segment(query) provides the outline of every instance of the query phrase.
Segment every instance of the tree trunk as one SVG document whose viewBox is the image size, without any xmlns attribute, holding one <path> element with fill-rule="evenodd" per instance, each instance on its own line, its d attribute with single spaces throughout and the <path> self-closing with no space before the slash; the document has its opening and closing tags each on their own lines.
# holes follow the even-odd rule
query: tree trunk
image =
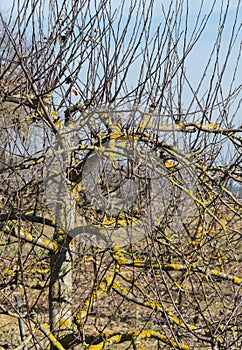
<svg viewBox="0 0 242 350">
<path fill-rule="evenodd" d="M 58 249 L 51 252 L 50 259 L 51 272 L 49 290 L 49 312 L 50 330 L 60 342 L 62 338 L 73 332 L 73 323 L 72 306 L 73 302 L 72 279 L 72 270 L 73 264 L 71 248 L 72 246 L 72 237 L 67 233 L 75 227 L 75 217 L 76 213 L 75 206 L 75 199 L 68 185 L 64 168 L 60 167 L 60 171 L 59 175 L 57 174 L 55 186 L 52 187 L 55 188 L 56 203 L 55 208 L 55 219 L 57 226 L 54 235 L 54 240 L 58 245 Z M 51 350 L 57 349 L 52 343 Z M 68 155 L 66 152 L 67 160 L 68 163 Z"/>
<path fill-rule="evenodd" d="M 51 332 L 55 335 L 58 340 L 62 338 L 66 335 L 72 332 L 72 305 L 73 301 L 72 288 L 72 266 L 71 243 L 71 239 L 67 235 L 63 240 L 58 251 L 51 253 L 50 261 L 51 267 L 51 272 L 49 292 L 49 306 L 50 328 Z M 62 234 L 63 236 L 63 232 L 59 230 L 56 230 L 55 237 L 58 242 Z M 52 343 L 51 350 L 56 350 L 56 348 Z"/>
</svg>

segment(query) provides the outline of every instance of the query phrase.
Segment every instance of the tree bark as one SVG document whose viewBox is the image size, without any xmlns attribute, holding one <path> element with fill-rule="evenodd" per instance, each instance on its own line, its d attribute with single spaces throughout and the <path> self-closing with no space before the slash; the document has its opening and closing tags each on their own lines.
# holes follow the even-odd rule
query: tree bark
<svg viewBox="0 0 242 350">
<path fill-rule="evenodd" d="M 50 259 L 51 273 L 49 291 L 49 307 L 50 329 L 53 334 L 55 334 L 56 338 L 59 340 L 68 333 L 72 333 L 72 305 L 73 301 L 72 288 L 72 266 L 73 264 L 71 250 L 71 240 L 68 236 L 63 239 L 58 250 L 51 253 Z M 63 234 L 63 232 L 56 229 L 55 238 L 58 241 Z M 56 350 L 56 347 L 51 343 L 51 350 Z"/>
<path fill-rule="evenodd" d="M 73 332 L 73 327 L 72 302 L 73 304 L 72 277 L 73 262 L 72 255 L 72 237 L 67 233 L 75 227 L 76 210 L 75 199 L 69 186 L 67 176 L 66 170 L 70 161 L 68 149 L 68 141 L 63 138 L 61 141 L 62 150 L 65 149 L 59 163 L 58 152 L 57 155 L 57 163 L 50 164 L 50 170 L 55 174 L 57 169 L 58 171 L 53 183 L 53 190 L 55 206 L 55 220 L 57 227 L 55 231 L 53 239 L 57 244 L 58 248 L 50 252 L 50 262 L 51 272 L 49 290 L 49 315 L 50 329 L 60 343 L 62 338 Z M 52 343 L 51 350 L 57 349 Z"/>
</svg>

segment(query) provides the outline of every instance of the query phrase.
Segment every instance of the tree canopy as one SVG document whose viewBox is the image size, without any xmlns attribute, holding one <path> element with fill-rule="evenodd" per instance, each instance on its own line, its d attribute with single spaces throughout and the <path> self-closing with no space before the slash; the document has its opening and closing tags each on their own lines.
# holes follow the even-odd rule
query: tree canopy
<svg viewBox="0 0 242 350">
<path fill-rule="evenodd" d="M 241 147 L 242 143 L 240 74 L 241 70 L 241 1 L 170 1 L 88 0 L 68 1 L 14 1 L 9 11 L 1 11 L 0 61 L 0 318 L 4 326 L 9 319 L 22 322 L 21 339 L 2 333 L 3 342 L 0 347 L 6 345 L 15 348 L 58 349 L 85 348 L 94 350 L 110 348 L 161 349 L 238 349 L 241 344 L 241 197 Z M 21 297 L 22 311 L 16 301 L 15 296 Z"/>
</svg>

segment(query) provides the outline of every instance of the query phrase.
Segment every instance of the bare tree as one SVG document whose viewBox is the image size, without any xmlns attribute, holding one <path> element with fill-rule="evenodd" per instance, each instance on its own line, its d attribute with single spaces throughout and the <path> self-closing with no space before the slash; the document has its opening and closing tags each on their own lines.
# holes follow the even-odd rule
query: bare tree
<svg viewBox="0 0 242 350">
<path fill-rule="evenodd" d="M 178 1 L 102 1 L 88 0 L 68 1 L 18 0 L 7 13 L 1 13 L 0 104 L 0 140 L 1 212 L 0 216 L 1 316 L 24 322 L 26 335 L 18 349 L 26 347 L 60 349 L 80 348 L 97 349 L 124 347 L 136 349 L 238 349 L 241 345 L 241 202 L 233 188 L 241 189 L 241 127 L 239 117 L 241 110 L 241 85 L 239 81 L 241 46 L 240 0 L 204 2 Z M 7 346 L 17 347 L 20 341 L 14 336 L 5 339 Z M 22 314 L 14 303 L 16 295 L 22 298 Z M 201 46 L 206 46 L 206 56 L 202 56 Z"/>
</svg>

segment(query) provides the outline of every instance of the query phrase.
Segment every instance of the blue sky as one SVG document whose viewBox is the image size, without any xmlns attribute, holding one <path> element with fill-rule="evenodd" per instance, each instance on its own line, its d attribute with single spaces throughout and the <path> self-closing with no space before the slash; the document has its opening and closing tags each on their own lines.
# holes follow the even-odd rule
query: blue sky
<svg viewBox="0 0 242 350">
<path fill-rule="evenodd" d="M 218 32 L 219 20 L 219 16 L 221 8 L 225 9 L 225 7 L 229 2 L 229 11 L 222 35 L 221 48 L 219 55 L 219 69 L 221 70 L 228 50 L 228 46 L 234 20 L 236 8 L 240 0 L 217 0 L 212 14 L 207 26 L 195 47 L 188 56 L 186 64 L 186 74 L 195 91 L 198 85 L 207 63 L 215 41 Z M 226 97 L 233 75 L 234 69 L 239 52 L 241 37 L 241 31 L 228 61 L 228 66 L 226 70 L 221 84 L 223 91 L 223 95 Z M 158 25 L 162 20 L 164 21 L 161 10 L 162 3 L 166 12 L 168 8 L 171 0 L 154 0 L 154 27 Z M 189 0 L 189 27 L 188 38 L 191 32 L 198 12 L 200 7 L 201 0 Z M 241 108 L 236 111 L 238 105 L 241 98 L 241 92 L 230 111 L 229 118 L 236 112 L 233 122 L 235 126 L 241 125 Z M 206 99 L 206 91 L 208 90 L 212 73 L 213 63 L 208 70 L 199 94 L 200 98 L 204 94 Z M 7 12 L 11 10 L 12 5 L 16 4 L 17 0 L 0 0 L 0 9 L 7 17 Z M 205 16 L 210 11 L 213 0 L 203 0 L 202 16 Z M 234 85 L 241 86 L 242 63 L 240 59 L 240 63 Z M 188 106 L 191 98 L 189 90 L 184 89 L 184 108 Z M 118 0 L 110 0 L 114 7 L 118 5 Z M 127 12 L 131 0 L 126 0 Z M 137 77 L 135 66 L 132 79 Z M 217 111 L 217 116 L 214 112 L 215 123 L 220 111 Z M 241 7 L 240 10 L 240 16 L 237 27 L 241 22 Z M 60 3 L 63 0 L 54 0 Z M 46 0 L 47 3 L 51 0 Z M 212 64 L 214 59 L 213 57 Z"/>
<path fill-rule="evenodd" d="M 221 0 L 217 0 L 211 17 L 206 28 L 200 38 L 194 49 L 188 56 L 186 67 L 186 73 L 193 86 L 196 87 L 199 82 L 209 58 L 209 55 L 212 50 L 218 31 L 219 15 L 221 7 L 224 9 L 229 2 L 229 11 L 222 35 L 222 40 L 221 44 L 222 48 L 219 57 L 221 68 L 228 50 L 228 46 L 236 9 L 239 0 L 233 0 L 227 1 Z M 237 42 L 232 51 L 228 64 L 228 69 L 226 70 L 222 84 L 224 90 L 228 89 L 231 79 L 231 72 L 233 72 L 238 54 L 240 37 Z M 161 4 L 163 5 L 166 12 L 169 7 L 170 0 L 154 0 L 154 16 L 153 21 L 154 27 L 163 20 L 164 22 L 161 10 Z M 195 20 L 201 4 L 201 0 L 189 0 L 189 28 L 191 33 Z M 10 10 L 13 4 L 17 4 L 15 0 L 1 0 L 0 4 L 0 8 L 3 14 L 6 10 L 6 14 Z M 203 0 L 202 17 L 210 11 L 213 0 Z M 204 92 L 206 91 L 212 71 L 213 64 L 208 71 L 206 79 L 204 81 Z M 110 0 L 113 7 L 117 6 L 119 2 L 118 0 Z M 126 0 L 127 12 L 132 0 Z M 238 85 L 240 84 L 239 80 L 240 78 L 239 73 L 236 81 Z M 240 61 L 240 68 L 237 72 L 242 71 L 242 65 Z M 63 0 L 56 0 L 61 4 Z M 241 10 L 240 12 L 240 23 L 241 21 Z M 150 4 L 148 0 L 146 4 Z M 188 37 L 190 35 L 188 30 Z"/>
</svg>

